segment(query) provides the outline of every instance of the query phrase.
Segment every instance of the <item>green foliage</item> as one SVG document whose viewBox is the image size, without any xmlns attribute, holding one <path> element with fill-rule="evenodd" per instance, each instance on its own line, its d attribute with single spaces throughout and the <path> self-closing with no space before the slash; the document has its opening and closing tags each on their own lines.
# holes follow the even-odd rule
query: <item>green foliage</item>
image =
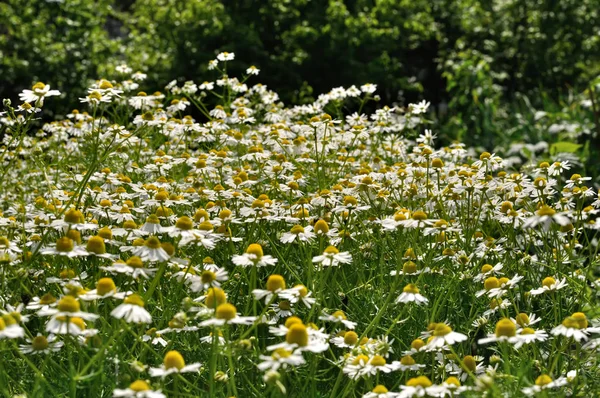
<svg viewBox="0 0 600 398">
<path fill-rule="evenodd" d="M 119 48 L 117 41 L 111 39 L 107 27 L 112 11 L 113 0 L 71 0 L 60 3 L 43 1 L 29 2 L 13 0 L 0 3 L 0 70 L 0 98 L 15 97 L 17 93 L 37 81 L 47 81 L 55 87 L 65 91 L 83 92 L 90 78 L 96 78 L 103 70 L 103 62 L 118 52 Z M 62 110 L 61 103 L 54 104 Z"/>
<path fill-rule="evenodd" d="M 148 85 L 154 88 L 175 77 L 182 81 L 196 79 L 206 72 L 208 62 L 220 51 L 235 52 L 240 59 L 252 59 L 261 70 L 261 78 L 268 87 L 278 87 L 282 99 L 288 103 L 307 103 L 314 100 L 314 93 L 326 92 L 333 87 L 370 82 L 377 84 L 383 101 L 404 103 L 425 98 L 434 104 L 442 138 L 464 140 L 469 144 L 492 146 L 506 143 L 506 122 L 515 120 L 511 114 L 523 96 L 538 110 L 552 101 L 557 102 L 570 91 L 579 92 L 587 88 L 591 79 L 600 73 L 600 5 L 598 0 L 382 0 L 378 1 L 354 0 L 267 0 L 259 2 L 247 0 L 99 0 L 39 1 L 35 3 L 9 0 L 0 7 L 0 67 L 0 97 L 16 97 L 17 93 L 40 79 L 65 92 L 84 92 L 91 77 L 114 77 L 114 66 L 123 63 L 148 73 Z M 55 102 L 52 109 L 64 114 L 78 104 L 64 100 Z M 229 73 L 240 74 L 244 70 L 232 68 Z"/>
</svg>

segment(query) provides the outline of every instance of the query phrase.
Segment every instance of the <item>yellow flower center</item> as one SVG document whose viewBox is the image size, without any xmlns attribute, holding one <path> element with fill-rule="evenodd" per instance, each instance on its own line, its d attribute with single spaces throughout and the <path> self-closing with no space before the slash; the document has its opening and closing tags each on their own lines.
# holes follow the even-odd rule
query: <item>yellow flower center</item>
<svg viewBox="0 0 600 398">
<path fill-rule="evenodd" d="M 453 385 L 459 387 L 461 384 L 457 377 L 451 376 L 446 379 L 445 383 L 449 385 Z"/>
<path fill-rule="evenodd" d="M 97 254 L 102 254 L 106 253 L 106 249 L 105 245 L 104 240 L 102 237 L 98 236 L 92 236 L 88 241 L 86 246 L 86 250 L 89 252 Z"/>
<path fill-rule="evenodd" d="M 411 348 L 415 350 L 418 350 L 425 346 L 425 342 L 421 339 L 417 338 L 411 342 Z"/>
<path fill-rule="evenodd" d="M 111 292 L 115 292 L 116 290 L 116 286 L 112 278 L 107 277 L 105 278 L 101 278 L 98 282 L 96 286 L 97 294 L 103 296 Z"/>
<path fill-rule="evenodd" d="M 528 315 L 524 313 L 519 313 L 516 317 L 515 319 L 517 324 L 523 327 L 524 326 L 529 324 L 530 323 L 530 319 Z"/>
<path fill-rule="evenodd" d="M 417 294 L 419 293 L 419 290 L 415 284 L 407 284 L 403 289 L 403 291 L 404 293 Z"/>
<path fill-rule="evenodd" d="M 495 332 L 496 337 L 512 337 L 516 335 L 516 326 L 509 318 L 504 318 L 498 321 L 496 325 Z"/>
<path fill-rule="evenodd" d="M 384 366 L 386 363 L 386 359 L 379 355 L 375 355 L 371 360 L 371 365 L 374 366 Z"/>
<path fill-rule="evenodd" d="M 413 212 L 412 217 L 413 219 L 419 221 L 426 220 L 427 218 L 427 214 L 424 212 L 420 210 Z"/>
<path fill-rule="evenodd" d="M 67 237 L 62 237 L 57 240 L 56 246 L 56 250 L 60 252 L 69 252 L 73 250 L 74 246 L 74 241 Z"/>
<path fill-rule="evenodd" d="M 201 275 L 201 281 L 206 284 L 209 284 L 215 281 L 217 277 L 215 272 L 208 270 L 204 270 Z"/>
<path fill-rule="evenodd" d="M 43 305 L 47 305 L 56 302 L 56 298 L 51 294 L 50 293 L 46 293 L 40 298 L 39 303 Z"/>
<path fill-rule="evenodd" d="M 6 326 L 16 325 L 18 323 L 16 319 L 12 316 L 9 314 L 3 314 L 1 318 L 4 320 Z"/>
<path fill-rule="evenodd" d="M 58 310 L 62 312 L 78 312 L 80 309 L 80 304 L 78 300 L 74 297 L 72 296 L 64 296 L 64 297 L 60 299 L 57 305 Z"/>
<path fill-rule="evenodd" d="M 123 222 L 123 228 L 129 230 L 133 229 L 137 229 L 137 225 L 134 221 L 130 220 L 127 220 Z"/>
<path fill-rule="evenodd" d="M 137 294 L 132 294 L 130 295 L 124 299 L 124 303 L 129 304 L 135 305 L 140 307 L 144 307 L 145 304 L 142 298 Z"/>
<path fill-rule="evenodd" d="M 334 255 L 339 253 L 339 250 L 335 247 L 331 245 L 325 249 L 324 253 L 330 255 Z"/>
<path fill-rule="evenodd" d="M 71 224 L 76 224 L 83 223 L 84 221 L 84 217 L 81 211 L 75 209 L 71 209 L 66 212 L 64 217 L 64 221 Z"/>
<path fill-rule="evenodd" d="M 98 236 L 102 237 L 104 239 L 112 239 L 112 232 L 110 228 L 108 227 L 104 227 L 99 230 L 98 231 Z"/>
<path fill-rule="evenodd" d="M 527 327 L 521 330 L 521 334 L 526 335 L 530 335 L 535 334 L 535 330 L 531 328 Z"/>
<path fill-rule="evenodd" d="M 301 324 L 303 323 L 301 319 L 296 316 L 291 316 L 286 319 L 285 324 L 284 322 L 285 327 L 289 329 L 292 325 L 297 324 Z"/>
<path fill-rule="evenodd" d="M 500 287 L 500 281 L 495 277 L 490 277 L 485 280 L 484 285 L 485 290 L 489 291 L 489 290 Z"/>
<path fill-rule="evenodd" d="M 355 346 L 358 341 L 358 334 L 352 331 L 349 331 L 345 333 L 344 338 L 344 342 L 345 344 L 353 346 L 354 344 Z"/>
<path fill-rule="evenodd" d="M 317 234 L 327 234 L 329 231 L 329 227 L 326 221 L 321 219 L 314 224 L 314 232 Z"/>
<path fill-rule="evenodd" d="M 159 239 L 155 236 L 152 236 L 146 240 L 144 244 L 147 247 L 151 249 L 157 249 L 161 248 L 161 243 Z"/>
<path fill-rule="evenodd" d="M 304 228 L 300 225 L 295 225 L 291 228 L 290 233 L 297 235 L 298 235 L 305 232 Z"/>
<path fill-rule="evenodd" d="M 416 362 L 411 355 L 407 355 L 403 357 L 402 357 L 400 361 L 401 364 L 405 366 L 412 366 L 416 364 Z"/>
<path fill-rule="evenodd" d="M 155 224 L 160 224 L 160 221 L 157 215 L 153 214 L 150 214 L 146 219 L 146 223 Z"/>
<path fill-rule="evenodd" d="M 181 216 L 177 221 L 175 226 L 179 229 L 184 230 L 191 230 L 193 227 L 193 222 L 191 218 L 187 216 Z"/>
<path fill-rule="evenodd" d="M 403 265 L 402 270 L 404 274 L 413 274 L 417 272 L 417 266 L 414 262 L 410 261 L 406 261 Z"/>
<path fill-rule="evenodd" d="M 32 341 L 32 348 L 36 351 L 41 351 L 47 349 L 49 345 L 48 341 L 46 337 L 39 335 L 41 336 L 36 336 Z"/>
<path fill-rule="evenodd" d="M 546 374 L 542 374 L 535 380 L 535 384 L 538 386 L 544 386 L 552 382 L 553 381 L 551 377 L 550 376 Z"/>
<path fill-rule="evenodd" d="M 150 387 L 148 383 L 142 380 L 137 380 L 130 384 L 129 389 L 130 389 L 136 392 L 149 391 Z"/>
<path fill-rule="evenodd" d="M 286 335 L 286 342 L 289 344 L 296 344 L 302 347 L 307 346 L 309 338 L 306 326 L 302 324 L 297 323 L 290 326 Z"/>
<path fill-rule="evenodd" d="M 100 89 L 104 89 L 104 90 L 113 88 L 113 86 L 109 81 L 105 80 L 101 80 L 99 86 Z"/>
<path fill-rule="evenodd" d="M 287 358 L 291 356 L 292 354 L 292 352 L 283 348 L 278 348 L 272 353 L 271 357 L 276 360 L 283 358 Z"/>
<path fill-rule="evenodd" d="M 173 350 L 168 352 L 165 356 L 163 362 L 165 369 L 168 369 L 175 368 L 179 370 L 180 370 L 185 367 L 185 362 L 182 355 L 177 351 Z"/>
<path fill-rule="evenodd" d="M 289 311 L 291 308 L 291 303 L 287 300 L 283 300 L 279 302 L 278 305 L 279 308 L 284 311 Z"/>
<path fill-rule="evenodd" d="M 266 287 L 268 291 L 273 292 L 278 291 L 280 288 L 281 290 L 285 289 L 286 285 L 284 278 L 281 275 L 275 274 L 269 276 L 268 281 L 267 279 Z"/>
<path fill-rule="evenodd" d="M 215 308 L 220 305 L 226 302 L 226 297 L 225 292 L 221 289 L 217 287 L 213 287 L 208 290 L 206 297 L 206 303 L 207 307 L 211 308 Z"/>
<path fill-rule="evenodd" d="M 433 331 L 433 336 L 444 336 L 449 334 L 452 332 L 452 328 L 449 326 L 443 323 L 437 323 Z"/>
<path fill-rule="evenodd" d="M 489 264 L 484 264 L 481 269 L 481 273 L 485 274 L 493 269 L 493 266 Z"/>
<path fill-rule="evenodd" d="M 126 262 L 127 265 L 133 268 L 143 268 L 143 264 L 144 265 L 140 257 L 138 256 L 131 256 Z"/>
<path fill-rule="evenodd" d="M 346 320 L 347 318 L 345 314 L 342 310 L 337 310 L 339 311 L 335 311 L 332 315 L 333 317 L 338 319 L 341 320 Z"/>
<path fill-rule="evenodd" d="M 378 385 L 374 388 L 373 388 L 372 392 L 376 394 L 384 394 L 390 391 L 384 386 L 382 385 Z"/>
<path fill-rule="evenodd" d="M 466 355 L 463 359 L 463 366 L 471 372 L 475 372 L 477 364 L 476 365 L 476 361 L 474 357 L 470 355 Z"/>
<path fill-rule="evenodd" d="M 537 212 L 538 215 L 541 216 L 553 216 L 556 212 L 555 210 L 547 205 L 543 205 Z"/>
<path fill-rule="evenodd" d="M 308 288 L 307 290 L 306 286 L 299 284 L 300 285 L 295 285 L 294 288 L 298 290 L 300 297 L 306 297 L 308 293 Z"/>
<path fill-rule="evenodd" d="M 229 303 L 223 303 L 216 308 L 216 313 L 215 315 L 217 319 L 228 320 L 234 319 L 235 318 L 237 314 L 237 310 L 235 306 Z"/>
<path fill-rule="evenodd" d="M 571 315 L 563 320 L 562 325 L 568 328 L 580 329 L 579 328 L 579 322 L 576 321 Z"/>
<path fill-rule="evenodd" d="M 260 244 L 255 243 L 249 245 L 246 251 L 247 254 L 251 254 L 255 256 L 256 260 L 260 260 L 263 256 L 264 255 L 262 247 Z"/>
<path fill-rule="evenodd" d="M 402 212 L 396 212 L 394 215 L 394 221 L 396 221 L 397 222 L 406 220 L 406 215 Z"/>
<path fill-rule="evenodd" d="M 407 386 L 414 387 L 419 387 L 426 388 L 432 386 L 432 383 L 428 377 L 424 376 L 417 376 L 419 377 L 409 379 L 406 384 Z"/>
<path fill-rule="evenodd" d="M 545 277 L 542 282 L 542 286 L 550 288 L 550 287 L 556 283 L 556 280 L 552 277 Z"/>
<path fill-rule="evenodd" d="M 357 206 L 358 204 L 358 202 L 356 198 L 352 196 L 345 196 L 344 199 L 344 206 Z"/>
<path fill-rule="evenodd" d="M 587 318 L 585 314 L 581 312 L 575 312 L 577 313 L 573 313 L 571 317 L 577 322 L 579 329 L 584 329 L 588 327 L 588 323 Z"/>
<path fill-rule="evenodd" d="M 361 363 L 365 364 L 368 362 L 369 358 L 365 355 L 361 354 L 361 355 L 356 356 L 352 363 L 354 365 L 360 365 Z"/>
</svg>

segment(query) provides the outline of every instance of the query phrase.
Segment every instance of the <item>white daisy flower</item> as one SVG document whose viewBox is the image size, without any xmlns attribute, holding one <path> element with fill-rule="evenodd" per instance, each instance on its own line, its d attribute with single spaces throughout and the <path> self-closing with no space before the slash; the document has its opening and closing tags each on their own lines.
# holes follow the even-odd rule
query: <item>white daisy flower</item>
<svg viewBox="0 0 600 398">
<path fill-rule="evenodd" d="M 143 308 L 145 304 L 141 297 L 137 294 L 133 294 L 124 298 L 124 302 L 111 311 L 111 316 L 118 319 L 123 319 L 129 323 L 152 323 L 152 318 L 149 312 Z"/>
<path fill-rule="evenodd" d="M 197 373 L 201 366 L 201 363 L 195 363 L 186 365 L 183 357 L 179 352 L 174 350 L 166 353 L 164 358 L 163 363 L 159 368 L 150 368 L 149 371 L 151 377 L 159 377 L 164 378 L 171 374 L 178 373 Z"/>
</svg>

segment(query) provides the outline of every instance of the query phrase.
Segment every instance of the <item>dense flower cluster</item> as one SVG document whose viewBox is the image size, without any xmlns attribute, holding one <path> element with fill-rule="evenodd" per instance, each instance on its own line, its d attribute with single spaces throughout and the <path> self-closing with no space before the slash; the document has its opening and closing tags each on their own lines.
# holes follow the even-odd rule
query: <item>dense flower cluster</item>
<svg viewBox="0 0 600 398">
<path fill-rule="evenodd" d="M 0 225 L 1 305 L 0 342 L 13 393 L 72 394 L 94 380 L 90 396 L 107 389 L 116 397 L 155 397 L 211 394 L 243 397 L 290 393 L 298 396 L 435 397 L 484 394 L 533 395 L 557 388 L 565 394 L 589 394 L 597 388 L 599 335 L 594 304 L 600 284 L 592 272 L 598 264 L 597 245 L 599 198 L 586 177 L 572 172 L 568 161 L 551 160 L 532 170 L 509 170 L 500 156 L 486 152 L 478 154 L 458 142 L 439 149 L 424 117 L 429 102 L 382 108 L 370 115 L 360 113 L 365 103 L 376 99 L 374 84 L 334 89 L 311 104 L 284 108 L 276 93 L 259 84 L 250 86 L 247 79 L 260 71 L 251 66 L 243 79 L 226 75 L 226 64 L 236 56 L 222 52 L 209 66 L 220 74 L 215 81 L 169 83 L 164 92 L 139 92 L 145 76 L 121 65 L 122 81 L 98 80 L 81 99 L 86 111 L 74 111 L 63 120 L 46 123 L 38 133 L 28 133 L 46 97 L 61 94 L 41 82 L 22 94 L 19 108 L 8 106 L 2 118 Z M 347 106 L 358 110 L 344 116 Z"/>
</svg>

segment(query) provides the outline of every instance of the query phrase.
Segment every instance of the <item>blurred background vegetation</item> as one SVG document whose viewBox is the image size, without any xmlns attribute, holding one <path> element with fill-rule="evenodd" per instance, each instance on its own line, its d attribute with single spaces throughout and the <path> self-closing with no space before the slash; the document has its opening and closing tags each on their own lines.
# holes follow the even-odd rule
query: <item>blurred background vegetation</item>
<svg viewBox="0 0 600 398">
<path fill-rule="evenodd" d="M 598 174 L 600 143 L 599 105 L 600 75 L 600 0 L 133 0 L 5 0 L 0 5 L 0 98 L 16 99 L 19 92 L 40 80 L 63 92 L 62 99 L 49 102 L 47 111 L 59 116 L 78 106 L 77 99 L 92 80 L 114 76 L 114 66 L 124 63 L 148 74 L 147 89 L 153 92 L 175 78 L 200 82 L 213 77 L 206 64 L 220 51 L 235 52 L 237 59 L 230 74 L 239 74 L 252 63 L 262 70 L 258 80 L 278 92 L 286 104 L 307 102 L 334 87 L 370 82 L 377 84 L 382 103 L 401 105 L 421 99 L 431 101 L 435 131 L 444 143 L 457 139 L 469 145 L 504 148 L 507 155 L 516 155 L 534 161 L 537 153 L 562 154 Z"/>
</svg>

